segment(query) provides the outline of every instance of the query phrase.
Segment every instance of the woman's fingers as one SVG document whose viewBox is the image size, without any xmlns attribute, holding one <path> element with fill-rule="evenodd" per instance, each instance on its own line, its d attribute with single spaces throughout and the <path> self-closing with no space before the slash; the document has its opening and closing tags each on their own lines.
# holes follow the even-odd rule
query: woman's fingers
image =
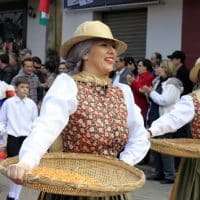
<svg viewBox="0 0 200 200">
<path fill-rule="evenodd" d="M 22 183 L 23 179 L 25 173 L 29 171 L 30 168 L 28 166 L 21 164 L 23 163 L 17 163 L 19 164 L 15 164 L 8 166 L 7 172 L 7 176 L 12 179 L 15 183 L 20 184 Z"/>
</svg>

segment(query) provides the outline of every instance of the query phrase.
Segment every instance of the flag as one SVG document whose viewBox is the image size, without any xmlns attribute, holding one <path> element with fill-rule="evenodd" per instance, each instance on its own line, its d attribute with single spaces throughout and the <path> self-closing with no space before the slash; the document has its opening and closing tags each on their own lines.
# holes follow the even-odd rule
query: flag
<svg viewBox="0 0 200 200">
<path fill-rule="evenodd" d="M 40 16 L 39 23 L 40 25 L 44 25 L 44 26 L 48 24 L 49 16 L 49 10 L 50 4 L 50 0 L 40 0 L 38 10 L 40 12 Z"/>
</svg>

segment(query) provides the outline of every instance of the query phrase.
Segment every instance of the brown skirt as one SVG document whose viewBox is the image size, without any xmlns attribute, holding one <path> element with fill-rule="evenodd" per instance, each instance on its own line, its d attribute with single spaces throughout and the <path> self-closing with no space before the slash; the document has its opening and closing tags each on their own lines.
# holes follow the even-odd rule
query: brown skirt
<svg viewBox="0 0 200 200">
<path fill-rule="evenodd" d="M 61 195 L 45 193 L 46 192 L 41 192 L 38 198 L 38 200 L 128 200 L 128 198 L 126 194 L 116 196 L 104 197 L 87 197 L 71 196 Z"/>
</svg>

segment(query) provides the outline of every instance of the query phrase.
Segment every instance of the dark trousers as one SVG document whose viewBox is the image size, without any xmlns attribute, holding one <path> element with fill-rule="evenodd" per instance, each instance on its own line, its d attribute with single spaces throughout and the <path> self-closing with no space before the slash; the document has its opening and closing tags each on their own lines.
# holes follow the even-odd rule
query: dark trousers
<svg viewBox="0 0 200 200">
<path fill-rule="evenodd" d="M 175 178 L 175 172 L 174 157 L 158 153 L 155 152 L 154 156 L 155 166 L 155 171 L 156 175 L 161 176 L 162 176 L 166 179 L 174 180 Z M 158 138 L 172 138 L 174 133 L 170 133 L 163 136 L 159 136 Z"/>
<path fill-rule="evenodd" d="M 173 180 L 175 179 L 175 173 L 174 158 L 170 156 L 162 154 L 156 153 L 155 154 L 155 166 L 156 170 L 155 168 L 156 175 L 163 177 L 166 179 Z"/>
<path fill-rule="evenodd" d="M 192 138 L 191 129 L 191 124 L 189 123 L 185 125 L 184 126 L 177 130 L 173 137 L 174 138 Z M 175 157 L 175 167 L 177 171 L 179 167 L 179 165 L 181 160 L 180 157 Z"/>
<path fill-rule="evenodd" d="M 15 137 L 10 135 L 8 135 L 7 142 L 7 156 L 10 157 L 16 156 L 20 153 L 19 152 L 24 140 L 25 140 L 26 136 Z"/>
</svg>

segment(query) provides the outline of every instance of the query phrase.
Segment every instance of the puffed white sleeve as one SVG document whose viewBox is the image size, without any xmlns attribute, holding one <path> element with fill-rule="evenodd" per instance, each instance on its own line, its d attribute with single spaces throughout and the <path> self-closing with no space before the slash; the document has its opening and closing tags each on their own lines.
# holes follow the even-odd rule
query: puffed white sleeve
<svg viewBox="0 0 200 200">
<path fill-rule="evenodd" d="M 175 131 L 191 121 L 194 117 L 195 113 L 195 110 L 193 102 L 192 96 L 188 95 L 186 95 L 182 97 L 181 98 L 175 105 L 172 111 L 170 112 L 165 114 L 160 117 L 160 118 L 153 122 L 149 130 L 151 131 L 152 135 L 152 136 L 156 136 L 163 135 L 170 132 L 175 132 Z"/>
<path fill-rule="evenodd" d="M 130 165 L 134 165 L 141 161 L 144 158 L 148 151 L 150 147 L 150 143 L 148 138 L 148 134 L 144 126 L 144 123 L 143 118 L 140 111 L 140 108 L 135 104 L 133 95 L 131 90 L 130 87 L 124 84 L 118 84 L 117 86 L 121 88 L 123 92 L 125 98 L 125 102 L 127 106 L 128 114 L 128 124 L 129 134 L 128 141 L 123 151 L 120 155 L 120 159 Z"/>
<path fill-rule="evenodd" d="M 33 125 L 32 133 L 26 138 L 22 146 L 20 151 L 19 156 L 20 161 L 24 162 L 32 168 L 38 165 L 42 156 L 45 154 L 50 146 L 56 139 L 62 131 L 67 124 L 69 119 L 69 116 L 76 111 L 78 102 L 77 101 L 77 86 L 75 82 L 71 77 L 66 74 L 60 74 L 56 79 L 44 98 L 41 108 L 40 116 L 38 117 Z"/>
</svg>

